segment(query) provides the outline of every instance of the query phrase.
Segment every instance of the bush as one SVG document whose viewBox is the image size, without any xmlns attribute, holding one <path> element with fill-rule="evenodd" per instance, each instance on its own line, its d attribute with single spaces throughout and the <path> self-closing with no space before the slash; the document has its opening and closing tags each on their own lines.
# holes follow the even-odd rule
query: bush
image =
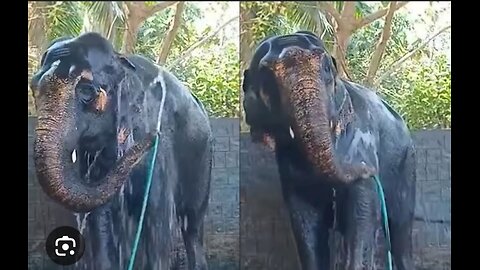
<svg viewBox="0 0 480 270">
<path fill-rule="evenodd" d="M 451 73 L 447 65 L 446 56 L 442 55 L 431 61 L 424 63 L 406 63 L 404 68 L 401 73 L 397 73 L 396 80 L 401 82 L 401 88 L 390 88 L 387 83 L 382 83 L 381 92 L 394 108 L 398 110 L 407 122 L 409 128 L 414 129 L 439 128 L 451 128 Z"/>
</svg>

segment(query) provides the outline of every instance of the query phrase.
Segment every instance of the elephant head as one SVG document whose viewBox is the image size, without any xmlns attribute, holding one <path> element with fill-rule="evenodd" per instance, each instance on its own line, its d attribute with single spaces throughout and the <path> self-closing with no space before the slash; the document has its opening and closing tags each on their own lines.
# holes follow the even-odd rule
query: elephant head
<svg viewBox="0 0 480 270">
<path fill-rule="evenodd" d="M 303 31 L 288 35 L 271 37 L 262 41 L 256 50 L 249 67 L 244 73 L 243 89 L 244 93 L 244 106 L 247 124 L 251 127 L 251 136 L 256 141 L 266 135 L 274 137 L 277 145 L 293 143 L 301 152 L 314 172 L 323 179 L 331 180 L 335 183 L 348 183 L 360 178 L 365 178 L 373 175 L 373 169 L 363 163 L 357 164 L 345 164 L 340 156 L 334 150 L 335 130 L 337 119 L 336 90 L 342 82 L 337 73 L 336 61 L 326 50 L 321 40 L 312 33 Z"/>
<path fill-rule="evenodd" d="M 149 136 L 131 147 L 121 158 L 117 160 L 117 121 L 115 112 L 117 104 L 115 96 L 119 83 L 126 74 L 135 72 L 135 66 L 125 57 L 115 52 L 109 42 L 97 33 L 87 33 L 74 38 L 62 38 L 54 41 L 42 57 L 40 70 L 32 77 L 31 86 L 34 93 L 38 116 L 34 149 L 34 158 L 38 180 L 46 194 L 67 208 L 77 212 L 86 212 L 104 204 L 116 193 L 123 184 L 132 168 L 138 163 L 152 144 L 153 137 Z"/>
</svg>

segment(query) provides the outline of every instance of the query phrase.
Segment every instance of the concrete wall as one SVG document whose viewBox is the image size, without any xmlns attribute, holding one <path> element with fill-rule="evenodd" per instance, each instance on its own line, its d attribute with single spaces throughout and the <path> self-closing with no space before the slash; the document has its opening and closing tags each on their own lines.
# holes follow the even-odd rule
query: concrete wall
<svg viewBox="0 0 480 270">
<path fill-rule="evenodd" d="M 252 144 L 248 134 L 241 133 L 240 183 L 241 191 L 241 260 L 242 269 L 276 269 L 280 270 L 298 269 L 298 261 L 294 252 L 295 248 L 288 218 L 281 194 L 274 154 L 261 146 Z M 451 240 L 450 217 L 451 219 L 450 196 L 451 179 L 450 170 L 450 131 L 444 130 L 434 130 L 430 131 L 418 131 L 413 134 L 417 149 L 417 179 L 416 216 L 424 219 L 438 221 L 435 223 L 415 220 L 413 238 L 416 264 L 419 269 L 437 270 L 442 269 L 450 269 Z"/>
<path fill-rule="evenodd" d="M 290 269 L 298 269 L 288 218 L 281 196 L 276 165 L 273 158 L 273 154 L 251 143 L 248 134 L 239 134 L 239 119 L 212 119 L 212 128 L 215 134 L 214 155 L 210 205 L 205 223 L 205 241 L 210 269 Z M 445 222 L 439 223 L 415 222 L 414 241 L 418 269 L 449 269 L 451 236 L 450 223 L 450 131 L 420 131 L 414 133 L 418 154 L 417 159 L 418 192 L 416 210 L 418 216 Z M 46 197 L 37 184 L 33 170 L 32 154 L 34 118 L 29 120 L 28 219 L 28 240 L 30 269 L 54 269 L 44 250 L 45 239 L 50 231 L 61 225 L 77 226 L 69 213 Z"/>
<path fill-rule="evenodd" d="M 210 269 L 227 270 L 239 269 L 240 249 L 239 237 L 240 233 L 239 222 L 240 215 L 239 198 L 239 123 L 238 119 L 214 119 L 211 123 L 212 129 L 215 136 L 210 205 L 205 223 L 205 239 L 206 243 L 208 260 Z"/>
<path fill-rule="evenodd" d="M 418 265 L 424 269 L 450 269 L 451 241 L 451 134 L 449 130 L 430 130 L 428 131 L 418 131 L 413 134 L 417 149 L 417 192 L 415 214 L 418 216 L 428 220 L 432 220 L 437 222 L 414 221 L 413 244 L 415 248 L 415 253 Z"/>
<path fill-rule="evenodd" d="M 204 233 L 204 239 L 207 250 L 207 260 L 212 270 L 219 269 L 226 270 L 239 269 L 239 151 L 239 119 L 223 119 L 212 119 L 212 128 L 215 136 L 214 149 L 214 161 L 213 165 L 210 204 L 205 222 Z M 76 222 L 70 213 L 49 199 L 42 191 L 37 182 L 34 172 L 34 165 L 32 161 L 35 117 L 28 120 L 28 141 L 29 145 L 28 160 L 28 227 L 29 269 L 62 269 L 60 266 L 54 265 L 45 253 L 45 241 L 49 233 L 57 227 L 65 225 L 76 227 Z"/>
</svg>

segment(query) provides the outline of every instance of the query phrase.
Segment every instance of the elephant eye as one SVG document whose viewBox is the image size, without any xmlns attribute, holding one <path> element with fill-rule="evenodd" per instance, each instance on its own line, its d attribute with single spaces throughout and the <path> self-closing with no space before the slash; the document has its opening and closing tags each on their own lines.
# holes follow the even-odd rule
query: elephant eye
<svg viewBox="0 0 480 270">
<path fill-rule="evenodd" d="M 87 83 L 83 83 L 78 86 L 77 87 L 78 95 L 80 100 L 84 103 L 88 103 L 92 101 L 96 96 L 97 91 L 96 90 L 92 84 Z"/>
<path fill-rule="evenodd" d="M 331 72 L 330 62 L 327 62 L 324 66 L 324 71 L 327 73 Z"/>
</svg>

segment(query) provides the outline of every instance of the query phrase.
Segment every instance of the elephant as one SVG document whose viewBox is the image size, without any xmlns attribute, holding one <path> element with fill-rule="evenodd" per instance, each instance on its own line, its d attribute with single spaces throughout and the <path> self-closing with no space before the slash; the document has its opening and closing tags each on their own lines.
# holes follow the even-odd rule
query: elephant
<svg viewBox="0 0 480 270">
<path fill-rule="evenodd" d="M 171 252 L 176 248 L 174 244 L 175 233 L 183 240 L 189 269 L 208 269 L 203 242 L 203 226 L 209 199 L 212 164 L 213 138 L 207 110 L 200 100 L 174 75 L 145 57 L 138 55 L 128 55 L 117 52 L 109 41 L 97 32 L 87 32 L 74 37 L 62 37 L 53 41 L 42 56 L 39 69 L 31 80 L 37 111 L 36 137 L 34 143 L 34 160 L 37 179 L 44 192 L 54 201 L 75 214 L 87 214 L 86 252 L 90 244 L 91 261 L 80 260 L 77 264 L 84 264 L 84 269 L 125 269 L 133 247 L 135 234 L 138 227 L 144 196 L 149 198 L 135 262 L 135 269 L 168 269 L 172 263 Z M 158 134 L 158 145 L 150 192 L 145 195 L 148 171 L 153 152 L 154 140 Z M 159 120 L 161 124 L 157 131 Z"/>
<path fill-rule="evenodd" d="M 280 178 L 282 194 L 287 209 L 301 267 L 305 270 L 326 270 L 333 265 L 331 254 L 345 254 L 340 269 L 360 269 L 373 263 L 376 230 L 380 225 L 380 200 L 373 177 L 377 176 L 385 193 L 393 258 L 396 268 L 400 270 L 414 270 L 412 250 L 412 227 L 414 216 L 416 185 L 415 145 L 405 120 L 381 97 L 370 88 L 343 78 L 339 75 L 336 60 L 326 49 L 322 40 L 310 31 L 299 31 L 290 34 L 270 36 L 262 40 L 255 49 L 250 63 L 244 72 L 242 86 L 244 94 L 243 105 L 246 122 L 250 129 L 250 137 L 253 142 L 270 146 L 274 152 Z M 329 243 L 329 237 L 336 232 L 341 235 L 343 246 L 335 251 Z"/>
</svg>

